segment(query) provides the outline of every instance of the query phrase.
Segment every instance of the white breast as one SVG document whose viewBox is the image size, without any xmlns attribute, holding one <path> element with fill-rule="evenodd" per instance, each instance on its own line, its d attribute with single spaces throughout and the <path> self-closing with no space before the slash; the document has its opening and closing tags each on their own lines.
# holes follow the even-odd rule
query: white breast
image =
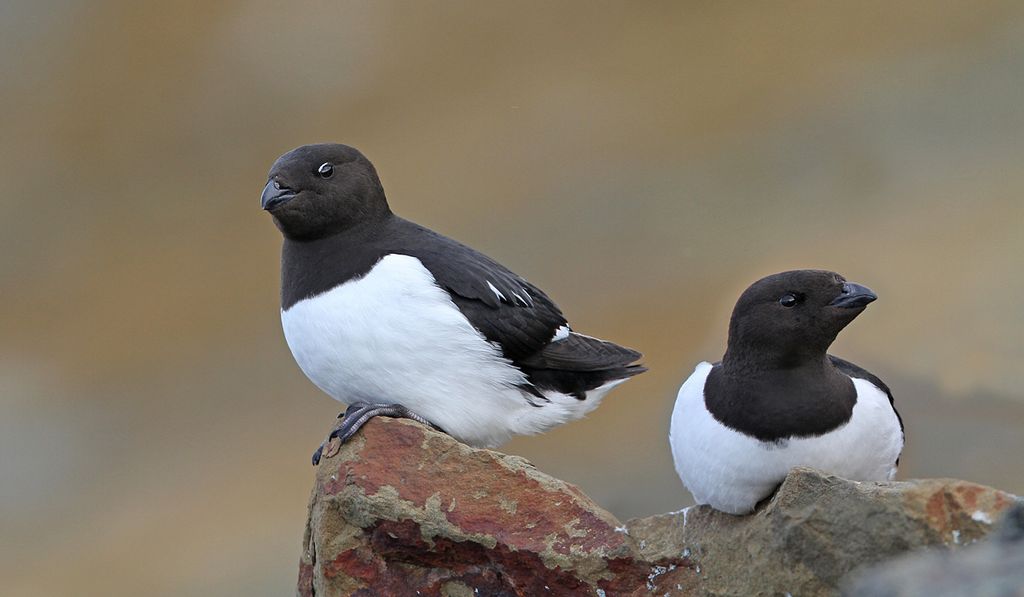
<svg viewBox="0 0 1024 597">
<path fill-rule="evenodd" d="M 706 362 L 699 364 L 680 389 L 671 420 L 670 443 L 677 472 L 698 503 L 709 504 L 716 509 L 735 514 L 747 513 L 762 499 L 768 496 L 794 466 L 809 466 L 853 480 L 866 481 L 890 481 L 895 473 L 895 462 L 902 449 L 903 440 L 899 422 L 886 394 L 864 379 L 853 379 L 858 398 L 850 420 L 839 428 L 819 437 L 789 439 L 778 444 L 763 442 L 726 427 L 714 419 L 704 404 L 704 385 L 713 365 Z"/>
<path fill-rule="evenodd" d="M 502 356 L 499 348 L 487 341 L 468 321 L 417 258 L 394 254 L 384 257 L 367 274 L 314 297 L 300 301 L 281 313 L 284 335 L 297 363 L 310 380 L 333 398 L 346 403 L 359 401 L 401 404 L 424 417 L 462 441 L 475 445 L 497 446 L 516 433 L 535 433 L 578 417 L 595 406 L 597 400 L 584 402 L 560 395 L 548 396 L 553 401 L 541 408 L 531 406 L 516 385 L 525 382 L 525 376 Z"/>
</svg>

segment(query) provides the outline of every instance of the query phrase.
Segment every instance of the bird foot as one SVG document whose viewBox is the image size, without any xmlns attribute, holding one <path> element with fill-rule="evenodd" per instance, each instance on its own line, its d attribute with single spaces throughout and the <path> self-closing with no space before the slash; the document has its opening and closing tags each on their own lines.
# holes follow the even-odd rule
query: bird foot
<svg viewBox="0 0 1024 597">
<path fill-rule="evenodd" d="M 440 429 L 419 415 L 400 405 L 383 403 L 371 404 L 358 402 L 350 404 L 344 413 L 339 414 L 338 418 L 340 422 L 332 430 L 325 441 L 312 455 L 312 462 L 314 466 L 318 465 L 322 457 L 330 458 L 337 454 L 341 446 L 355 435 L 364 424 L 374 417 L 379 416 L 386 416 L 396 418 L 408 418 L 435 429 Z"/>
</svg>

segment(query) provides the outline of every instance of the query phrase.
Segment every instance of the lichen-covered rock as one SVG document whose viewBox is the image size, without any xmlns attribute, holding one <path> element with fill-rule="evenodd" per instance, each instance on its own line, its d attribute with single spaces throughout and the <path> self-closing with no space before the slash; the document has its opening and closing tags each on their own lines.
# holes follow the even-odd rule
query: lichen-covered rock
<svg viewBox="0 0 1024 597">
<path fill-rule="evenodd" d="M 539 472 L 523 458 L 472 448 L 411 421 L 375 418 L 335 456 L 322 460 L 311 500 L 299 581 L 300 595 L 622 595 L 644 586 L 653 566 L 686 567 L 684 558 L 672 557 L 654 564 L 638 559 L 636 545 L 619 522 L 575 487 Z"/>
<path fill-rule="evenodd" d="M 731 516 L 702 506 L 622 524 L 573 486 L 540 472 L 522 458 L 469 447 L 412 421 L 377 418 L 317 469 L 297 590 L 302 596 L 389 595 L 457 596 L 628 595 L 834 595 L 841 578 L 852 570 L 919 547 L 964 545 L 983 537 L 1002 511 L 1014 501 L 1010 494 L 962 481 L 924 480 L 885 484 L 855 483 L 807 469 L 795 469 L 774 496 L 750 516 Z"/>
<path fill-rule="evenodd" d="M 630 521 L 628 525 L 632 537 L 643 537 L 640 548 L 643 559 L 661 559 L 676 556 L 686 557 L 698 573 L 701 595 L 790 595 L 808 596 L 837 594 L 840 578 L 857 568 L 886 560 L 911 550 L 929 546 L 953 547 L 968 544 L 985 536 L 1000 513 L 1014 502 L 1013 495 L 969 482 L 946 479 L 932 479 L 887 483 L 858 483 L 802 467 L 792 471 L 775 495 L 749 516 L 732 516 L 704 506 L 690 508 L 674 513 Z M 657 586 L 670 592 L 684 585 L 667 573 Z"/>
<path fill-rule="evenodd" d="M 844 593 L 850 597 L 960 597 L 968 594 L 974 597 L 1024 597 L 1024 502 L 1018 502 L 1005 516 L 998 531 L 990 538 L 959 551 L 931 551 L 907 555 L 890 562 L 856 573 Z"/>
</svg>

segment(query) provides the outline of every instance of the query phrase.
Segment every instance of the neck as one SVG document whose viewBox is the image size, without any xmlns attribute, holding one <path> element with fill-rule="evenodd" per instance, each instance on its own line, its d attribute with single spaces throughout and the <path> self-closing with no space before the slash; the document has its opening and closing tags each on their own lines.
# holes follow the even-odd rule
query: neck
<svg viewBox="0 0 1024 597">
<path fill-rule="evenodd" d="M 726 352 L 722 360 L 722 368 L 732 374 L 748 376 L 757 376 L 789 371 L 799 371 L 805 374 L 812 374 L 816 372 L 827 373 L 833 368 L 825 351 L 801 352 L 797 351 L 791 352 L 756 351 L 737 351 L 730 348 Z"/>
<path fill-rule="evenodd" d="M 281 296 L 282 308 L 287 309 L 296 302 L 323 292 L 347 280 L 366 274 L 386 252 L 380 241 L 387 220 L 381 222 L 363 223 L 328 236 L 307 240 L 285 238 L 282 249 Z"/>
<path fill-rule="evenodd" d="M 776 441 L 792 437 L 814 436 L 836 428 L 849 420 L 856 400 L 856 393 L 852 381 L 833 366 L 825 354 L 779 366 L 777 360 L 770 363 L 758 359 L 738 358 L 735 352 L 727 352 L 721 364 L 714 366 L 705 383 L 704 393 L 706 407 L 718 421 L 731 428 L 763 441 Z"/>
</svg>

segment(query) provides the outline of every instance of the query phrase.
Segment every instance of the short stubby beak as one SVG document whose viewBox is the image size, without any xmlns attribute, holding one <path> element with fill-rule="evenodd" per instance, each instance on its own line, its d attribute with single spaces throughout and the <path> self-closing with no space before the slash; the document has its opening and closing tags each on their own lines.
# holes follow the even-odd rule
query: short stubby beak
<svg viewBox="0 0 1024 597">
<path fill-rule="evenodd" d="M 266 184 L 261 197 L 261 205 L 264 210 L 269 210 L 288 201 L 295 196 L 295 192 L 287 187 L 282 187 L 278 181 L 271 180 Z"/>
<path fill-rule="evenodd" d="M 846 282 L 843 285 L 841 294 L 830 303 L 831 306 L 842 308 L 854 308 L 863 307 L 877 299 L 877 295 L 867 287 L 854 283 Z"/>
</svg>

